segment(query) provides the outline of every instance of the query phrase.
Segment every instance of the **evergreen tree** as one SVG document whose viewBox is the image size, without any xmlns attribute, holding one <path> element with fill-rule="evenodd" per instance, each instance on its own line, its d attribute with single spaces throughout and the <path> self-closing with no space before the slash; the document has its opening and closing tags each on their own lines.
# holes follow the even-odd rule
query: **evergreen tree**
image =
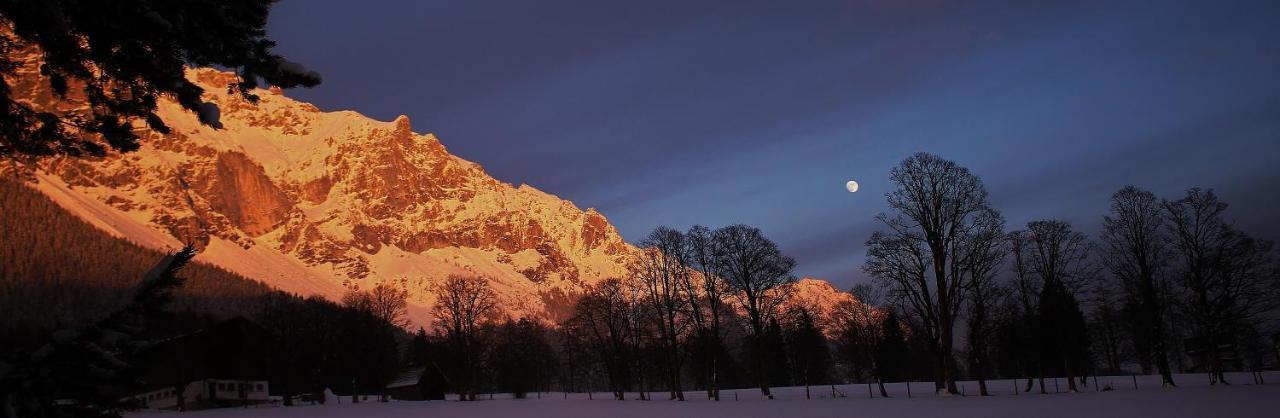
<svg viewBox="0 0 1280 418">
<path fill-rule="evenodd" d="M 525 398 L 528 392 L 541 390 L 553 366 L 557 363 L 556 354 L 546 337 L 546 330 L 539 324 L 526 318 L 516 321 L 509 320 L 497 327 L 491 362 L 498 390 L 512 393 L 515 398 L 520 399 Z"/>
<path fill-rule="evenodd" d="M 170 130 L 156 112 L 158 100 L 166 96 L 197 115 L 202 124 L 219 127 L 216 107 L 201 100 L 202 89 L 184 76 L 187 66 L 216 66 L 235 70 L 240 80 L 225 87 L 254 102 L 257 98 L 250 92 L 262 82 L 281 88 L 318 85 L 320 76 L 270 51 L 276 44 L 265 35 L 268 12 L 275 0 L 222 1 L 218 0 L 164 1 L 130 0 L 106 1 L 47 0 L 0 2 L 0 156 L 73 155 L 104 155 L 106 147 L 125 152 L 138 149 L 138 134 L 132 129 L 134 121 L 143 121 L 153 130 L 166 134 Z M 56 113 L 33 109 L 12 97 L 13 77 L 31 48 L 37 48 L 43 60 L 38 73 L 60 99 L 83 101 L 83 110 Z"/>
<path fill-rule="evenodd" d="M 753 354 L 757 358 L 756 363 L 767 365 L 758 371 L 767 373 L 764 377 L 770 386 L 788 386 L 792 384 L 792 365 L 787 352 L 786 339 L 782 327 L 778 320 L 775 318 L 770 320 L 760 337 L 761 341 L 759 345 L 761 349 Z"/>
<path fill-rule="evenodd" d="M 1074 295 L 1059 281 L 1047 282 L 1041 294 L 1038 316 L 1040 325 L 1039 334 L 1041 360 L 1046 372 L 1052 375 L 1066 377 L 1070 391 L 1077 391 L 1075 378 L 1087 375 L 1092 363 L 1088 349 L 1090 338 L 1087 332 L 1085 318 Z"/>
<path fill-rule="evenodd" d="M 125 360 L 137 351 L 152 319 L 163 315 L 166 304 L 171 300 L 173 291 L 184 283 L 178 273 L 196 254 L 194 247 L 188 246 L 166 257 L 152 269 L 134 291 L 129 303 L 98 323 L 78 330 L 63 330 L 55 332 L 44 347 L 31 353 L 14 365 L 0 365 L 0 412 L 8 417 L 37 416 L 118 417 L 123 410 L 133 405 L 103 390 L 112 387 L 128 387 L 137 384 L 137 368 Z"/>
<path fill-rule="evenodd" d="M 826 337 L 816 325 L 812 316 L 807 309 L 797 308 L 792 311 L 790 317 L 791 321 L 787 328 L 785 337 L 787 354 L 793 367 L 794 381 L 806 387 L 806 397 L 809 398 L 809 386 L 829 383 L 831 363 L 830 353 Z"/>
<path fill-rule="evenodd" d="M 880 325 L 881 333 L 881 340 L 875 353 L 876 373 L 881 381 L 899 381 L 908 378 L 906 367 L 910 353 L 910 349 L 897 314 L 892 310 L 887 310 Z"/>
</svg>

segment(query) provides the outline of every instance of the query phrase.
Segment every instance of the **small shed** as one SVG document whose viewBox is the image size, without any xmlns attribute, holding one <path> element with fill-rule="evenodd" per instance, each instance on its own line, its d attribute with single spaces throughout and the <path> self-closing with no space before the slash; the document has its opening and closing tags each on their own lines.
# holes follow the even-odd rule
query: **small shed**
<svg viewBox="0 0 1280 418">
<path fill-rule="evenodd" d="M 386 386 L 386 393 L 394 399 L 411 401 L 428 400 L 444 400 L 447 387 L 447 379 L 433 363 L 425 366 L 411 367 L 405 370 L 392 382 Z"/>
</svg>

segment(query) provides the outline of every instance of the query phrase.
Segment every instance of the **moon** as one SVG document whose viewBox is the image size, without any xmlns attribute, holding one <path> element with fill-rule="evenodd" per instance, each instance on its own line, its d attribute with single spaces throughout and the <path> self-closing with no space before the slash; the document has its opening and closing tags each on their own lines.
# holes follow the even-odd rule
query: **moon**
<svg viewBox="0 0 1280 418">
<path fill-rule="evenodd" d="M 847 192 L 853 193 L 857 192 L 859 188 L 859 186 L 858 182 L 851 180 L 845 184 L 845 188 L 849 191 Z"/>
</svg>

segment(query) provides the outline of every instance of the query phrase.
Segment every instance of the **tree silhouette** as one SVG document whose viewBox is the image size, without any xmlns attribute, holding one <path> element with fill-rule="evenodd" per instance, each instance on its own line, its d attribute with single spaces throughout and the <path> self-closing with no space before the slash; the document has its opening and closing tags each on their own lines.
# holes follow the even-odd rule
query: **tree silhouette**
<svg viewBox="0 0 1280 418">
<path fill-rule="evenodd" d="M 725 280 L 747 318 L 748 328 L 754 348 L 756 368 L 756 378 L 763 395 L 772 399 L 769 382 L 769 360 L 766 355 L 771 352 L 766 345 L 765 331 L 774 318 L 777 309 L 787 295 L 796 279 L 791 273 L 795 265 L 794 259 L 783 255 L 774 243 L 763 235 L 759 229 L 743 225 L 733 225 L 716 230 L 715 237 Z"/>
<path fill-rule="evenodd" d="M 721 379 L 720 372 L 724 362 L 719 361 L 725 349 L 723 331 L 721 326 L 725 311 L 725 298 L 728 287 L 723 279 L 722 268 L 723 264 L 714 234 L 709 228 L 696 224 L 684 234 L 685 243 L 684 247 L 685 253 L 681 258 L 691 273 L 683 275 L 684 294 L 687 305 L 687 314 L 694 326 L 694 348 L 695 358 L 703 359 L 704 381 L 709 399 L 720 400 L 719 388 Z"/>
<path fill-rule="evenodd" d="M 116 417 L 132 404 L 103 390 L 108 387 L 126 387 L 135 383 L 137 376 L 137 366 L 126 360 L 139 349 L 138 340 L 148 328 L 148 321 L 162 314 L 174 291 L 185 281 L 178 274 L 196 254 L 194 247 L 188 246 L 163 258 L 134 289 L 129 302 L 97 323 L 78 329 L 61 330 L 54 333 L 44 347 L 30 353 L 0 374 L 0 412 L 7 417 L 30 416 L 85 416 Z"/>
<path fill-rule="evenodd" d="M 893 215 L 881 213 L 877 218 L 888 230 L 874 232 L 867 243 L 867 260 L 863 269 L 877 280 L 920 325 L 933 352 L 935 389 L 939 392 L 959 394 L 955 384 L 954 343 L 954 327 L 965 297 L 968 285 L 964 245 L 969 236 L 985 234 L 984 228 L 998 228 L 998 223 L 980 221 L 992 217 L 995 212 L 989 204 L 986 191 L 980 179 L 965 168 L 951 161 L 926 153 L 916 153 L 891 170 L 890 177 L 896 188 L 886 196 Z"/>
<path fill-rule="evenodd" d="M 1096 274 L 1096 269 L 1088 262 L 1092 249 L 1084 235 L 1073 230 L 1069 224 L 1056 220 L 1042 220 L 1028 223 L 1026 233 L 1030 251 L 1028 260 L 1032 270 L 1040 280 L 1041 291 L 1037 308 L 1036 325 L 1040 354 L 1038 366 L 1048 370 L 1041 371 L 1061 373 L 1067 377 L 1070 392 L 1078 390 L 1075 378 L 1088 372 L 1091 363 L 1088 353 L 1088 335 L 1076 295 L 1082 285 Z M 1041 373 L 1041 393 L 1045 392 L 1043 377 Z"/>
<path fill-rule="evenodd" d="M 107 147 L 124 152 L 136 150 L 140 144 L 132 123 L 143 120 L 152 130 L 167 134 L 169 128 L 156 112 L 159 99 L 170 98 L 187 110 L 196 113 L 201 123 L 218 127 L 216 107 L 201 100 L 202 89 L 184 76 L 186 66 L 217 66 L 235 70 L 240 80 L 225 87 L 252 101 L 257 100 L 251 90 L 263 82 L 278 87 L 314 86 L 320 82 L 320 76 L 271 52 L 276 43 L 265 36 L 265 27 L 272 0 L 227 1 L 207 0 L 165 2 L 130 0 L 104 2 L 64 0 L 8 1 L 0 3 L 0 100 L 0 156 L 28 156 L 59 154 L 103 156 Z M 21 66 L 24 56 L 34 53 L 40 54 L 39 76 L 60 100 L 78 103 L 77 109 L 66 111 L 36 110 L 12 96 L 15 71 Z"/>
<path fill-rule="evenodd" d="M 1163 291 L 1165 270 L 1170 254 L 1168 250 L 1168 238 L 1164 229 L 1164 218 L 1160 203 L 1153 193 L 1133 186 L 1126 186 L 1112 195 L 1110 214 L 1104 218 L 1102 237 L 1103 243 L 1103 261 L 1114 277 L 1120 280 L 1126 304 L 1132 311 L 1135 346 L 1144 350 L 1140 357 L 1153 359 L 1165 386 L 1175 386 L 1169 361 L 1167 328 L 1165 317 L 1167 302 Z"/>
<path fill-rule="evenodd" d="M 459 393 L 464 400 L 475 400 L 479 382 L 479 375 L 482 325 L 489 320 L 497 306 L 496 296 L 485 278 L 474 276 L 450 276 L 440 287 L 437 295 L 438 299 L 433 311 L 439 327 L 444 331 L 454 355 L 459 374 L 452 380 L 460 385 Z"/>
<path fill-rule="evenodd" d="M 617 279 L 607 279 L 589 288 L 576 304 L 573 316 L 565 327 L 572 341 L 582 341 L 604 367 L 610 387 L 616 400 L 623 400 L 628 386 L 629 376 L 632 332 L 631 321 L 631 304 L 624 285 Z"/>
<path fill-rule="evenodd" d="M 681 379 L 683 357 L 680 342 L 687 324 L 683 315 L 686 298 L 683 292 L 691 272 L 683 258 L 685 254 L 685 240 L 681 232 L 667 227 L 659 227 L 652 231 L 640 244 L 641 250 L 630 266 L 632 285 L 638 288 L 642 303 L 646 303 L 653 314 L 661 348 L 663 352 L 667 383 L 672 399 L 685 400 Z"/>
<path fill-rule="evenodd" d="M 1240 327 L 1260 314 L 1280 307 L 1280 281 L 1272 242 L 1253 238 L 1235 228 L 1223 218 L 1228 205 L 1219 200 L 1213 191 L 1193 188 L 1181 199 L 1163 202 L 1169 232 L 1173 239 L 1173 250 L 1178 256 L 1175 275 L 1181 301 L 1179 310 L 1190 322 L 1204 349 L 1212 383 L 1225 382 L 1220 345 L 1234 337 Z"/>
</svg>

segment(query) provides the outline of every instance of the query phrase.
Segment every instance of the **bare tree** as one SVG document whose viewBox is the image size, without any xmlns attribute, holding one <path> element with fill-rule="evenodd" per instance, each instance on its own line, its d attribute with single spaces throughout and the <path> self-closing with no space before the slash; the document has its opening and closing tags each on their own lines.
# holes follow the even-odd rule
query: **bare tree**
<svg viewBox="0 0 1280 418">
<path fill-rule="evenodd" d="M 854 300 L 843 300 L 834 309 L 835 321 L 840 330 L 843 349 L 849 359 L 852 368 L 856 370 L 865 367 L 877 384 L 882 397 L 890 397 L 884 384 L 881 366 L 877 360 L 884 337 L 884 321 L 885 311 L 876 307 L 881 304 L 883 297 L 883 288 L 866 284 L 860 284 L 854 286 L 849 292 L 854 295 Z"/>
<path fill-rule="evenodd" d="M 408 290 L 391 282 L 381 282 L 370 291 L 367 298 L 368 308 L 376 317 L 395 327 L 404 328 L 408 326 L 407 307 Z"/>
<path fill-rule="evenodd" d="M 1141 355 L 1154 361 L 1159 372 L 1164 386 L 1175 386 L 1168 358 L 1167 333 L 1165 314 L 1167 308 L 1163 275 L 1169 255 L 1168 244 L 1161 205 L 1153 193 L 1133 186 L 1126 186 L 1112 195 L 1110 214 L 1104 218 L 1103 233 L 1103 261 L 1113 276 L 1119 279 L 1127 304 L 1135 310 L 1134 338 L 1149 340 L 1135 343 L 1134 347 L 1147 349 Z"/>
<path fill-rule="evenodd" d="M 1225 383 L 1219 345 L 1236 336 L 1239 327 L 1263 313 L 1276 309 L 1280 301 L 1280 282 L 1272 242 L 1255 239 L 1235 229 L 1223 216 L 1228 204 L 1219 201 L 1213 191 L 1193 188 L 1180 200 L 1163 202 L 1169 231 L 1173 238 L 1173 249 L 1179 259 L 1176 282 L 1181 293 L 1180 311 L 1189 319 L 1204 348 L 1206 364 L 1213 383 Z"/>
<path fill-rule="evenodd" d="M 632 364 L 639 400 L 650 400 L 646 368 L 649 359 L 644 355 L 652 345 L 655 338 L 653 324 L 658 321 L 658 314 L 651 304 L 643 302 L 645 292 L 642 286 L 638 286 L 634 279 L 626 282 L 622 288 L 624 300 L 628 303 L 623 305 L 625 318 L 628 329 L 628 349 L 631 354 L 630 359 Z"/>
<path fill-rule="evenodd" d="M 640 243 L 641 251 L 630 267 L 633 284 L 640 290 L 642 301 L 648 304 L 654 315 L 661 348 L 664 353 L 668 388 L 672 399 L 685 400 L 681 382 L 681 372 L 683 359 L 680 341 L 686 324 L 681 315 L 686 302 L 683 283 L 687 283 L 690 272 L 682 258 L 685 254 L 685 241 L 682 232 L 666 227 L 657 227 Z"/>
<path fill-rule="evenodd" d="M 584 341 L 604 366 L 613 395 L 616 400 L 624 400 L 625 392 L 628 386 L 629 354 L 631 347 L 630 302 L 624 284 L 619 280 L 615 278 L 605 280 L 589 288 L 586 294 L 575 304 L 574 315 L 569 322 L 569 332 L 579 340 Z"/>
<path fill-rule="evenodd" d="M 1007 313 L 1012 323 L 1013 339 L 1021 349 L 1014 354 L 1018 364 L 1027 378 L 1024 392 L 1030 392 L 1037 376 L 1040 380 L 1041 393 L 1045 392 L 1043 372 L 1038 352 L 1026 349 L 1034 346 L 1037 342 L 1035 334 L 1039 328 L 1036 324 L 1038 319 L 1039 301 L 1043 286 L 1038 276 L 1034 274 L 1031 263 L 1032 253 L 1029 237 L 1026 231 L 1011 231 L 1005 236 L 1011 258 L 1010 266 L 1013 272 L 1011 291 L 1013 301 Z"/>
<path fill-rule="evenodd" d="M 992 210 L 982 212 L 975 221 L 975 229 L 965 237 L 962 247 L 963 264 L 962 273 L 968 275 L 969 306 L 967 319 L 968 331 L 967 341 L 970 373 L 977 379 L 981 396 L 989 396 L 986 380 L 988 372 L 991 368 L 990 353 L 995 332 L 995 327 L 993 311 L 1007 294 L 1007 290 L 997 279 L 999 268 L 1006 258 L 1007 250 L 1003 229 L 1004 221 L 1000 215 Z"/>
<path fill-rule="evenodd" d="M 346 290 L 342 297 L 341 303 L 345 306 L 352 309 L 362 311 L 370 311 L 371 302 L 368 293 L 360 291 L 358 286 L 355 286 Z"/>
<path fill-rule="evenodd" d="M 690 318 L 694 326 L 694 337 L 697 348 L 707 359 L 705 374 L 708 399 L 720 400 L 717 361 L 723 346 L 723 334 L 721 328 L 721 319 L 725 313 L 724 298 L 728 290 L 721 273 L 721 260 L 717 258 L 718 250 L 714 234 L 710 229 L 700 225 L 694 225 L 684 235 L 685 240 L 683 261 L 691 272 L 684 275 L 682 283 L 687 307 L 686 316 Z"/>
<path fill-rule="evenodd" d="M 404 328 L 408 326 L 407 313 L 407 290 L 401 288 L 390 282 L 381 282 L 368 292 L 361 292 L 358 287 L 348 289 L 342 299 L 343 304 L 352 309 L 371 316 L 374 320 L 372 327 L 389 327 L 385 332 L 392 333 L 391 328 Z M 388 364 L 398 362 L 397 357 L 373 350 L 368 354 L 376 360 L 374 364 Z M 379 385 L 380 400 L 384 402 L 388 400 L 384 385 Z"/>
<path fill-rule="evenodd" d="M 882 213 L 876 217 L 889 231 L 875 231 L 868 242 L 867 262 L 863 269 L 873 276 L 921 326 L 933 352 L 936 390 L 941 393 L 959 393 L 955 383 L 955 367 L 953 355 L 955 321 L 963 304 L 967 283 L 962 242 L 980 226 L 977 222 L 978 218 L 992 212 L 984 186 L 978 177 L 954 162 L 926 153 L 918 153 L 908 158 L 891 170 L 890 176 L 897 189 L 887 194 L 888 205 L 895 213 L 891 215 Z"/>
<path fill-rule="evenodd" d="M 496 307 L 496 296 L 485 278 L 474 276 L 450 276 L 440 287 L 437 293 L 438 300 L 433 309 L 433 314 L 446 335 L 460 361 L 463 376 L 459 376 L 464 384 L 459 396 L 465 400 L 476 400 L 476 389 L 478 382 L 478 352 L 481 348 L 480 333 L 483 323 L 490 319 Z"/>
<path fill-rule="evenodd" d="M 1043 367 L 1048 366 L 1058 367 L 1068 380 L 1068 391 L 1078 391 L 1075 377 L 1084 375 L 1088 367 L 1088 339 L 1083 314 L 1079 307 L 1077 295 L 1089 279 L 1096 275 L 1097 270 L 1089 261 L 1092 248 L 1084 235 L 1075 231 L 1066 222 L 1055 220 L 1043 220 L 1027 223 L 1028 259 L 1030 268 L 1040 280 L 1041 291 L 1037 308 L 1037 319 L 1036 328 L 1039 334 L 1040 358 L 1037 365 L 1041 368 L 1041 393 L 1045 392 L 1043 377 Z"/>
<path fill-rule="evenodd" d="M 762 395 L 772 399 L 768 378 L 768 360 L 765 352 L 764 333 L 769 321 L 776 314 L 778 306 L 783 302 L 796 279 L 791 273 L 796 264 L 795 260 L 782 254 L 774 242 L 765 237 L 758 228 L 738 224 L 718 229 L 714 234 L 718 249 L 717 256 L 721 263 L 723 276 L 741 308 L 747 315 L 748 329 L 754 348 L 756 360 L 756 376 Z"/>
</svg>

